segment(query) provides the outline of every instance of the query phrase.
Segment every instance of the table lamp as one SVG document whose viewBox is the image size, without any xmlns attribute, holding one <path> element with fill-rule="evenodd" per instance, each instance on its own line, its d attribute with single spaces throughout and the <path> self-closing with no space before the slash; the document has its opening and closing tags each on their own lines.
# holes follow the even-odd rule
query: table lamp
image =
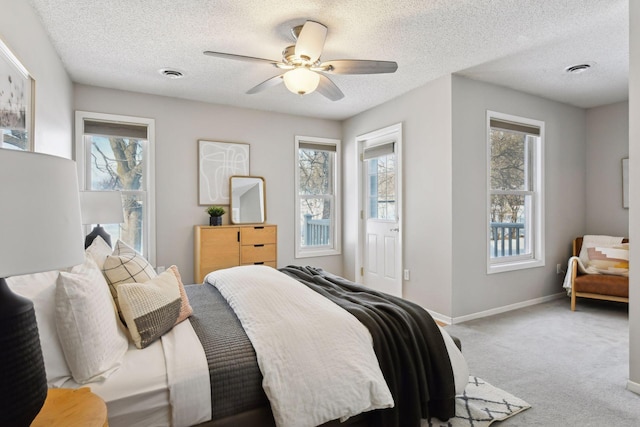
<svg viewBox="0 0 640 427">
<path fill-rule="evenodd" d="M 2 205 L 0 216 L 0 426 L 28 426 L 41 409 L 47 394 L 47 381 L 33 304 L 30 300 L 13 293 L 7 285 L 5 277 L 48 271 L 68 267 L 82 263 L 85 257 L 81 245 L 83 235 L 81 226 L 76 163 L 68 159 L 37 153 L 5 149 L 0 149 L 0 198 Z"/>
<path fill-rule="evenodd" d="M 85 237 L 85 249 L 90 246 L 94 239 L 98 236 L 102 237 L 109 246 L 111 246 L 111 240 L 109 235 L 100 224 L 121 224 L 124 220 L 121 192 L 117 191 L 84 191 L 80 193 L 80 200 L 82 220 L 82 224 L 96 224 L 93 230 Z"/>
</svg>

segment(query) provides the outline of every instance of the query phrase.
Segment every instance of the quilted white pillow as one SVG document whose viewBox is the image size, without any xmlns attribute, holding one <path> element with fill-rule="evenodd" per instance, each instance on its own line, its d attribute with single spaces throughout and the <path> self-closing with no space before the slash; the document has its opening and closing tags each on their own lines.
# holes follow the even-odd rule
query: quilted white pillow
<svg viewBox="0 0 640 427">
<path fill-rule="evenodd" d="M 27 298 L 33 302 L 45 367 L 48 387 L 58 387 L 71 378 L 71 373 L 64 356 L 63 350 L 56 330 L 55 309 L 55 300 L 56 282 L 59 275 L 58 270 L 47 272 L 6 278 L 8 285 L 14 292 Z"/>
<path fill-rule="evenodd" d="M 120 240 L 118 240 L 112 254 L 106 258 L 102 269 L 109 286 L 113 298 L 120 312 L 120 307 L 117 290 L 118 286 L 124 283 L 142 283 L 154 278 L 158 275 L 153 268 L 145 258 L 140 254 Z"/>
<path fill-rule="evenodd" d="M 70 272 L 60 272 L 57 282 L 55 301 L 56 326 L 66 361 L 76 382 L 80 384 L 105 379 L 120 366 L 123 357 L 128 347 L 127 338 L 117 325 L 117 318 L 113 308 L 113 302 L 106 282 L 92 257 L 85 255 L 85 262 L 72 268 Z"/>
</svg>

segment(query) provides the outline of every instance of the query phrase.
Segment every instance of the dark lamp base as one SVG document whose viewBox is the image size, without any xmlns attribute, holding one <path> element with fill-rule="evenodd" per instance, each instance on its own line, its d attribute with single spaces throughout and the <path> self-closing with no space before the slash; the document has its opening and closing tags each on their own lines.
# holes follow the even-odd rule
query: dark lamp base
<svg viewBox="0 0 640 427">
<path fill-rule="evenodd" d="M 10 426 L 14 427 L 29 426 L 42 407 L 47 396 L 47 385 L 46 374 L 40 344 L 33 303 L 29 300 L 11 292 L 4 278 L 0 278 L 0 367 L 0 426 Z"/>
<path fill-rule="evenodd" d="M 95 238 L 99 236 L 111 247 L 111 241 L 110 236 L 104 229 L 100 224 L 97 224 L 91 232 L 86 236 L 85 241 L 85 249 L 89 247 Z"/>
</svg>

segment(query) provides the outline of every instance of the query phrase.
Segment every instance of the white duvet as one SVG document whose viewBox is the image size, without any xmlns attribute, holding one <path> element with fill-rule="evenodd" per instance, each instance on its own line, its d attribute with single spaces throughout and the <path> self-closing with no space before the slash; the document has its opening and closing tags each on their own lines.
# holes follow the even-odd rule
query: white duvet
<svg viewBox="0 0 640 427">
<path fill-rule="evenodd" d="M 205 282 L 217 287 L 236 313 L 256 351 L 258 364 L 263 375 L 263 387 L 270 402 L 276 424 L 280 427 L 316 426 L 334 419 L 344 419 L 369 410 L 392 407 L 394 402 L 383 376 L 374 352 L 370 333 L 355 317 L 332 302 L 295 280 L 269 267 L 259 266 L 245 266 L 212 272 L 205 278 Z"/>
</svg>

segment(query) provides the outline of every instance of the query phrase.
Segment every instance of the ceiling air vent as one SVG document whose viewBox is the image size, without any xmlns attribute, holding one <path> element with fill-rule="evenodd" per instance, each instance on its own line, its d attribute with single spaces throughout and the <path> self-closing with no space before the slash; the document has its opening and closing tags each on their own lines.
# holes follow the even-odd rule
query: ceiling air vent
<svg viewBox="0 0 640 427">
<path fill-rule="evenodd" d="M 159 70 L 159 73 L 168 78 L 173 79 L 178 79 L 184 77 L 183 73 L 177 70 L 171 69 L 163 69 Z"/>
<path fill-rule="evenodd" d="M 591 68 L 591 65 L 587 63 L 583 63 L 585 64 L 579 64 L 567 67 L 565 70 L 568 73 L 573 73 L 575 74 L 584 72 Z"/>
</svg>

